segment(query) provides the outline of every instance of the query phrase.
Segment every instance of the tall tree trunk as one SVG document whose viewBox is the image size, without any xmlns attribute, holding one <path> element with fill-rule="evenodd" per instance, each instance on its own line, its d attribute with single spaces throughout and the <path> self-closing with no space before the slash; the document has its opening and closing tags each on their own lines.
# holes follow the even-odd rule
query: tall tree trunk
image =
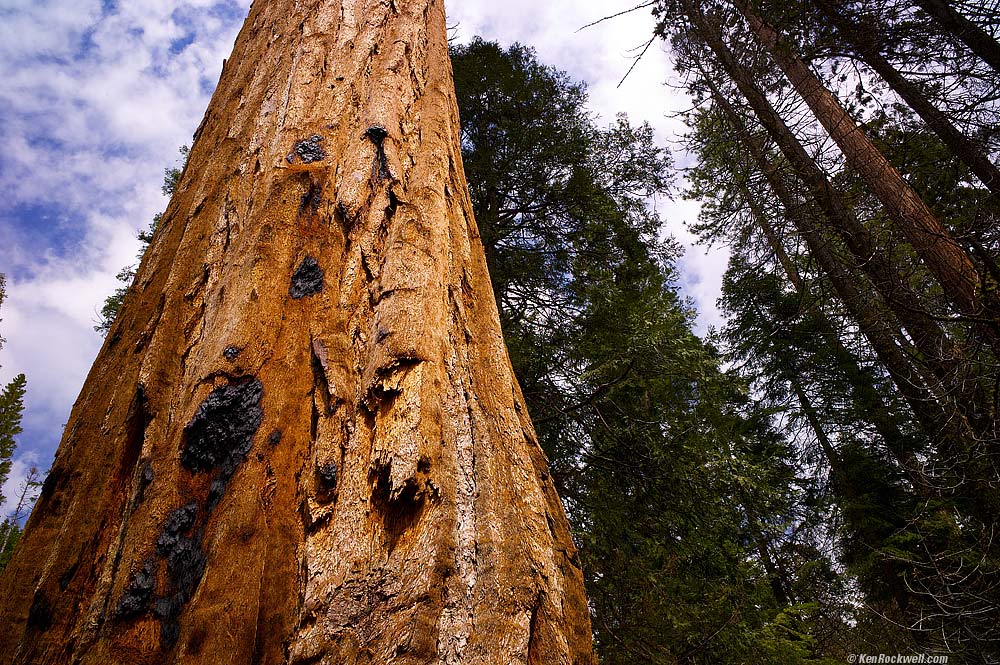
<svg viewBox="0 0 1000 665">
<path fill-rule="evenodd" d="M 872 298 L 874 289 L 863 276 L 849 271 L 835 255 L 829 242 L 806 214 L 799 214 L 799 205 L 758 143 L 751 136 L 733 107 L 717 88 L 712 87 L 712 92 L 745 149 L 766 179 L 769 186 L 805 241 L 810 253 L 831 284 L 849 314 L 856 322 L 898 391 L 912 411 L 919 425 L 943 456 L 961 469 L 961 483 L 968 483 L 970 495 L 977 498 L 971 507 L 986 524 L 994 523 L 1000 515 L 1000 496 L 995 489 L 997 476 L 993 463 L 995 453 L 984 446 L 981 438 L 972 430 L 960 404 L 954 405 L 949 395 L 942 393 L 939 387 L 925 381 L 925 374 L 915 365 L 911 356 L 897 345 L 898 330 L 893 330 L 885 315 Z M 912 467 L 907 451 L 899 450 L 899 459 L 904 468 Z M 910 479 L 918 486 L 924 486 L 924 480 L 915 473 Z M 832 446 L 823 445 L 825 453 L 833 450 Z M 795 377 L 785 376 L 786 380 L 796 381 Z"/>
<path fill-rule="evenodd" d="M 442 1 L 256 0 L 235 45 L 168 210 L 71 416 L 53 467 L 19 549 L 0 581 L 1 663 L 534 663 L 592 663 L 589 615 L 576 550 L 508 360 L 463 174 Z"/>
<path fill-rule="evenodd" d="M 979 425 L 982 431 L 993 431 L 991 410 L 978 382 L 968 376 L 969 370 L 961 360 L 961 354 L 940 324 L 928 315 L 918 297 L 893 268 L 877 246 L 868 230 L 859 220 L 770 103 L 748 69 L 740 64 L 723 41 L 717 29 L 691 0 L 685 0 L 685 10 L 699 31 L 699 36 L 713 53 L 719 64 L 747 101 L 754 114 L 808 189 L 809 196 L 822 212 L 830 229 L 840 237 L 853 256 L 857 265 L 871 280 L 872 284 L 904 327 L 924 361 L 939 380 L 961 397 L 959 404 Z M 776 174 L 775 167 L 766 157 L 761 148 L 757 148 L 758 155 L 753 155 L 761 169 L 768 168 L 772 176 Z M 726 103 L 735 127 L 742 124 L 738 114 Z M 827 240 L 817 236 L 817 241 L 832 259 L 836 259 L 826 246 Z M 753 148 L 755 143 L 744 129 L 747 138 L 745 142 L 748 148 Z M 717 99 L 726 100 L 716 86 L 713 92 Z M 705 76 L 706 84 L 713 88 L 710 77 Z M 793 215 L 793 220 L 804 219 L 803 215 Z"/>
<path fill-rule="evenodd" d="M 862 367 L 855 356 L 845 347 L 837 330 L 811 296 L 807 286 L 785 250 L 778 236 L 754 196 L 744 185 L 741 190 L 750 209 L 770 248 L 782 266 L 800 301 L 805 304 L 806 314 L 819 333 L 824 343 L 830 346 L 851 387 L 851 396 L 860 413 L 865 414 L 881 437 L 887 449 L 910 480 L 917 486 L 923 486 L 924 480 L 919 472 L 920 466 L 914 451 L 917 445 L 913 438 L 903 433 L 897 418 L 890 410 L 876 387 L 874 377 Z M 789 193 L 782 193 L 778 201 L 789 201 Z M 795 214 L 794 210 L 785 209 L 786 214 Z M 716 94 L 712 94 L 718 103 L 720 97 Z M 777 188 L 784 189 L 779 182 Z"/>
<path fill-rule="evenodd" d="M 786 277 L 793 288 L 800 296 L 805 296 L 806 286 L 796 266 L 785 249 L 776 231 L 772 226 L 758 200 L 745 183 L 741 183 L 739 188 L 746 204 L 750 211 L 757 226 L 764 236 L 768 246 L 784 272 Z M 711 90 L 716 103 L 721 105 L 724 101 L 716 88 L 712 86 Z"/>
<path fill-rule="evenodd" d="M 948 0 L 914 0 L 916 5 L 920 7 L 939 23 L 944 30 L 953 35 L 963 42 L 995 71 L 1000 72 L 1000 44 L 984 30 L 953 8 Z"/>
<path fill-rule="evenodd" d="M 823 85 L 806 64 L 795 55 L 774 29 L 753 12 L 744 0 L 732 0 L 786 77 L 842 151 L 848 164 L 863 178 L 903 234 L 941 285 L 945 293 L 960 312 L 973 317 L 982 317 L 983 304 L 980 289 L 982 281 L 976 268 L 962 247 L 958 245 L 926 204 L 866 136 L 835 97 Z"/>
<path fill-rule="evenodd" d="M 987 157 L 985 153 L 952 124 L 946 115 L 929 101 L 917 85 L 906 79 L 882 54 L 871 31 L 850 21 L 842 12 L 842 3 L 836 0 L 816 0 L 815 3 L 836 28 L 839 34 L 849 43 L 861 60 L 868 64 L 921 118 L 935 133 L 956 157 L 966 164 L 975 175 L 996 195 L 1000 195 L 1000 171 Z"/>
</svg>

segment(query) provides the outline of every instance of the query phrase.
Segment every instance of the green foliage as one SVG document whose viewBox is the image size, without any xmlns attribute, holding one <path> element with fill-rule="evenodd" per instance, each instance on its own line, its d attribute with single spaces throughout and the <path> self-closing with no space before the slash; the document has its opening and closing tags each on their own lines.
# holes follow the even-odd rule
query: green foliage
<svg viewBox="0 0 1000 665">
<path fill-rule="evenodd" d="M 669 181 L 667 156 L 654 145 L 650 126 L 632 127 L 623 116 L 607 129 L 598 128 L 585 110 L 586 96 L 582 84 L 571 81 L 566 74 L 540 64 L 530 49 L 516 44 L 505 51 L 496 44 L 479 41 L 453 49 L 452 56 L 462 129 L 463 162 L 509 349 L 543 445 L 557 464 L 571 456 L 558 453 L 563 446 L 576 447 L 565 427 L 565 414 L 586 406 L 592 387 L 579 380 L 588 369 L 566 353 L 578 331 L 589 294 L 609 283 L 634 247 L 647 247 L 664 267 L 676 248 L 656 241 L 659 221 L 646 205 L 645 195 L 663 192 Z M 627 363 L 620 358 L 605 362 L 621 371 Z"/>
<path fill-rule="evenodd" d="M 0 573 L 4 570 L 21 538 L 22 530 L 12 519 L 8 518 L 0 522 L 0 549 Z"/>
<path fill-rule="evenodd" d="M 462 130 L 463 159 L 512 362 L 575 530 L 593 614 L 596 644 L 603 663 L 756 662 L 765 652 L 781 663 L 812 663 L 815 646 L 789 606 L 775 597 L 775 587 L 793 587 L 793 570 L 781 581 L 764 569 L 764 555 L 790 568 L 806 563 L 782 552 L 784 534 L 799 518 L 793 511 L 796 490 L 787 447 L 748 398 L 743 383 L 722 372 L 720 355 L 692 332 L 693 313 L 674 285 L 677 245 L 659 240 L 660 219 L 650 210 L 647 197 L 665 194 L 670 182 L 668 156 L 655 146 L 649 126 L 633 127 L 623 115 L 609 128 L 599 128 L 585 110 L 585 89 L 562 73 L 539 63 L 531 50 L 516 44 L 508 49 L 478 40 L 452 51 Z"/>
<path fill-rule="evenodd" d="M 103 336 L 107 335 L 119 312 L 124 303 L 128 290 L 136 275 L 137 265 L 133 264 L 125 267 L 116 275 L 116 279 L 125 285 L 116 289 L 111 295 L 107 296 L 100 311 L 100 319 L 94 330 Z M 164 169 L 164 176 L 161 191 L 163 195 L 169 198 L 173 195 L 190 155 L 190 148 L 185 145 L 178 148 L 182 163 L 180 167 L 170 167 Z M 137 237 L 140 242 L 140 248 L 137 255 L 137 261 L 141 261 L 152 241 L 154 235 L 162 219 L 163 213 L 157 213 L 153 218 L 147 229 L 138 231 Z"/>
<path fill-rule="evenodd" d="M 997 441 L 996 401 L 996 344 L 990 340 L 990 304 L 978 323 L 958 318 L 899 227 L 871 192 L 871 183 L 849 169 L 766 51 L 736 7 L 744 3 L 779 29 L 786 50 L 802 56 L 845 105 L 866 134 L 938 216 L 984 275 L 993 276 L 999 244 L 993 195 L 972 174 L 969 153 L 931 132 L 924 120 L 889 94 L 888 82 L 857 66 L 879 51 L 979 147 L 995 155 L 997 78 L 960 54 L 939 27 L 920 18 L 911 2 L 852 3 L 817 0 L 699 3 L 663 1 L 656 6 L 695 105 L 688 114 L 687 146 L 698 162 L 689 172 L 688 196 L 703 202 L 696 230 L 705 242 L 725 242 L 733 251 L 720 302 L 728 320 L 718 340 L 732 364 L 792 451 L 790 458 L 801 494 L 793 495 L 792 518 L 780 539 L 774 566 L 794 571 L 788 597 L 809 608 L 800 629 L 776 620 L 783 634 L 801 633 L 815 644 L 814 653 L 839 658 L 852 652 L 947 653 L 957 662 L 994 662 L 997 657 L 1000 576 L 994 521 L 997 480 L 994 461 L 978 465 Z M 810 177 L 808 160 L 798 160 L 789 144 L 800 143 L 829 183 Z M 940 422 L 965 421 L 968 434 L 943 433 Z M 726 63 L 720 43 L 737 55 L 738 67 Z M 794 651 L 764 651 L 768 663 Z M 848 18 L 833 30 L 832 13 Z M 857 238 L 865 238 L 866 251 L 857 251 Z M 794 566 L 806 558 L 817 564 Z"/>
<path fill-rule="evenodd" d="M 15 437 L 23 431 L 21 425 L 23 407 L 23 400 L 26 389 L 26 376 L 20 374 L 0 390 L 0 489 L 7 479 L 12 465 L 12 460 L 16 445 Z M 6 283 L 4 274 L 0 274 L 0 306 L 6 297 Z M 5 500 L 1 492 L 0 493 L 0 504 Z M 5 341 L 0 336 L 0 349 Z"/>
<path fill-rule="evenodd" d="M 186 145 L 182 145 L 178 151 L 182 159 L 182 167 L 171 167 L 164 169 L 164 179 L 161 187 L 161 191 L 164 196 L 168 198 L 172 196 L 180 179 L 183 169 L 187 162 L 190 155 L 190 147 Z M 141 231 L 138 237 L 142 240 L 144 235 Z"/>
<path fill-rule="evenodd" d="M 17 504 L 11 513 L 0 522 L 0 573 L 5 568 L 21 538 L 22 530 L 21 524 L 27 517 L 31 510 L 43 484 L 44 477 L 36 467 L 32 467 L 20 487 Z"/>
<path fill-rule="evenodd" d="M 26 377 L 21 374 L 17 376 L 0 391 L 0 487 L 6 481 L 11 467 L 13 454 L 16 446 L 15 437 L 23 431 L 21 425 L 23 407 L 23 400 L 26 388 Z M 5 498 L 0 493 L 0 503 Z"/>
</svg>

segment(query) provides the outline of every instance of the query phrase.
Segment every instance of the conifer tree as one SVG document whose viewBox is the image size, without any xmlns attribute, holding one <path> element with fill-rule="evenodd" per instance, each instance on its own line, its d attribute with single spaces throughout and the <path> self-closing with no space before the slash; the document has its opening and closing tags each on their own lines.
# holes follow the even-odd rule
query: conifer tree
<svg viewBox="0 0 1000 665">
<path fill-rule="evenodd" d="M 16 436 L 22 432 L 21 424 L 23 408 L 23 400 L 26 389 L 26 377 L 22 374 L 15 377 L 0 390 L 0 490 L 7 479 L 11 469 L 13 456 L 16 445 Z M 6 276 L 0 273 L 0 307 L 6 296 Z M 0 336 L 0 349 L 3 348 L 4 339 Z M 4 500 L 4 496 L 0 491 L 0 505 Z"/>
</svg>

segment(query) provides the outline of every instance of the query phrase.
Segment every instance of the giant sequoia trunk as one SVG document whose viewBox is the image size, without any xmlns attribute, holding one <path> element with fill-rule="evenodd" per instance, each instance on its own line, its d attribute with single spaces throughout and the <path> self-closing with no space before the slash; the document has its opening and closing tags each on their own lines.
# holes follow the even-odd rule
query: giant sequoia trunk
<svg viewBox="0 0 1000 665">
<path fill-rule="evenodd" d="M 441 0 L 256 0 L 228 61 L 171 204 L 71 416 L 53 468 L 20 548 L 0 581 L 0 663 L 591 663 L 590 624 L 579 565 L 563 512 L 509 365 L 460 162 L 457 119 Z"/>
</svg>

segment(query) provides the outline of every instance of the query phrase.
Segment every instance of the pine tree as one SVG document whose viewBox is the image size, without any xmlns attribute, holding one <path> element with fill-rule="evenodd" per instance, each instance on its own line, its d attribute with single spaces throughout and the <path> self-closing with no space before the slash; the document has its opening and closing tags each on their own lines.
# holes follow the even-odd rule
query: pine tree
<svg viewBox="0 0 1000 665">
<path fill-rule="evenodd" d="M 21 422 L 23 409 L 23 400 L 26 388 L 26 377 L 22 374 L 17 376 L 0 391 L 0 486 L 5 482 L 11 469 L 12 459 L 16 445 L 16 436 L 22 432 Z M 0 503 L 5 499 L 0 493 Z"/>
<path fill-rule="evenodd" d="M 972 178 L 974 160 L 926 113 L 925 125 L 903 105 L 877 105 L 864 98 L 872 78 L 860 77 L 857 92 L 834 87 L 848 78 L 841 58 L 870 58 L 873 36 L 910 34 L 898 43 L 883 41 L 888 64 L 908 62 L 907 75 L 929 69 L 924 81 L 947 76 L 960 98 L 936 102 L 956 117 L 996 118 L 975 88 L 978 71 L 951 72 L 952 52 L 930 53 L 914 34 L 936 36 L 879 7 L 823 0 L 697 3 L 684 1 L 658 3 L 662 23 L 694 99 L 689 142 L 699 157 L 690 195 L 705 199 L 698 229 L 705 239 L 728 241 L 733 253 L 722 294 L 729 321 L 721 340 L 764 408 L 781 415 L 772 421 L 796 447 L 795 466 L 811 484 L 797 506 L 796 545 L 807 551 L 812 542 L 835 583 L 798 586 L 810 575 L 783 576 L 776 562 L 766 567 L 785 598 L 822 599 L 805 628 L 822 646 L 817 652 L 841 658 L 870 641 L 902 650 L 936 652 L 977 663 L 994 657 L 1000 604 L 994 530 L 998 508 L 994 451 L 997 438 L 995 406 L 988 397 L 997 367 L 987 305 L 995 244 L 988 190 Z M 931 211 L 954 236 L 938 235 L 965 252 L 984 294 L 983 317 L 957 316 L 942 287 L 941 269 L 918 264 L 919 244 L 900 227 L 899 200 L 923 199 L 907 212 Z M 839 35 L 825 22 L 833 5 L 874 22 L 880 30 L 858 36 L 842 23 Z M 877 165 L 895 168 L 910 191 L 894 202 L 885 193 L 894 176 L 872 183 Z M 846 584 L 863 594 L 863 607 L 847 602 Z M 841 152 L 826 149 L 824 142 L 839 131 Z M 781 551 L 761 538 L 763 551 Z M 745 39 L 749 27 L 761 41 Z M 968 103 L 964 117 L 952 109 Z M 858 131 L 852 113 L 864 118 Z"/>
<path fill-rule="evenodd" d="M 106 337 L 119 312 L 123 303 L 129 287 L 136 276 L 136 265 L 130 265 L 123 268 L 117 273 L 116 279 L 124 285 L 116 289 L 111 295 L 107 296 L 100 310 L 100 320 L 93 330 Z M 175 190 L 183 169 L 186 164 L 190 154 L 190 148 L 185 145 L 178 149 L 183 161 L 182 167 L 172 167 L 164 169 L 164 177 L 161 189 L 162 194 L 167 197 L 171 197 Z M 152 241 L 154 235 L 163 217 L 163 213 L 156 213 L 147 228 L 138 232 L 137 238 L 140 242 L 140 246 L 136 260 L 141 261 Z"/>
<path fill-rule="evenodd" d="M 26 389 L 26 377 L 20 373 L 0 390 L 0 489 L 6 481 L 10 472 L 16 444 L 15 438 L 22 432 L 21 424 L 23 408 L 23 400 Z M 6 276 L 0 273 L 0 307 L 6 296 Z M 2 349 L 5 340 L 0 336 L 0 349 Z M 5 500 L 0 491 L 0 504 Z"/>
<path fill-rule="evenodd" d="M 653 145 L 649 127 L 632 127 L 623 116 L 608 128 L 597 127 L 585 110 L 585 89 L 562 73 L 540 64 L 528 48 L 476 41 L 453 49 L 466 171 L 515 372 L 519 378 L 580 544 L 598 651 L 602 663 L 674 663 L 678 658 L 724 663 L 767 655 L 777 662 L 802 662 L 813 650 L 809 640 L 788 637 L 803 626 L 785 589 L 796 586 L 799 567 L 789 565 L 782 540 L 793 490 L 784 446 L 738 390 L 742 384 L 721 372 L 719 357 L 692 333 L 693 313 L 676 291 L 676 246 L 658 241 L 659 221 L 643 195 L 668 193 L 667 160 Z"/>
<path fill-rule="evenodd" d="M 21 537 L 23 521 L 30 513 L 38 492 L 43 484 L 42 479 L 43 475 L 37 467 L 31 467 L 23 481 L 18 492 L 17 501 L 11 513 L 0 522 L 0 573 L 6 566 Z"/>
</svg>

